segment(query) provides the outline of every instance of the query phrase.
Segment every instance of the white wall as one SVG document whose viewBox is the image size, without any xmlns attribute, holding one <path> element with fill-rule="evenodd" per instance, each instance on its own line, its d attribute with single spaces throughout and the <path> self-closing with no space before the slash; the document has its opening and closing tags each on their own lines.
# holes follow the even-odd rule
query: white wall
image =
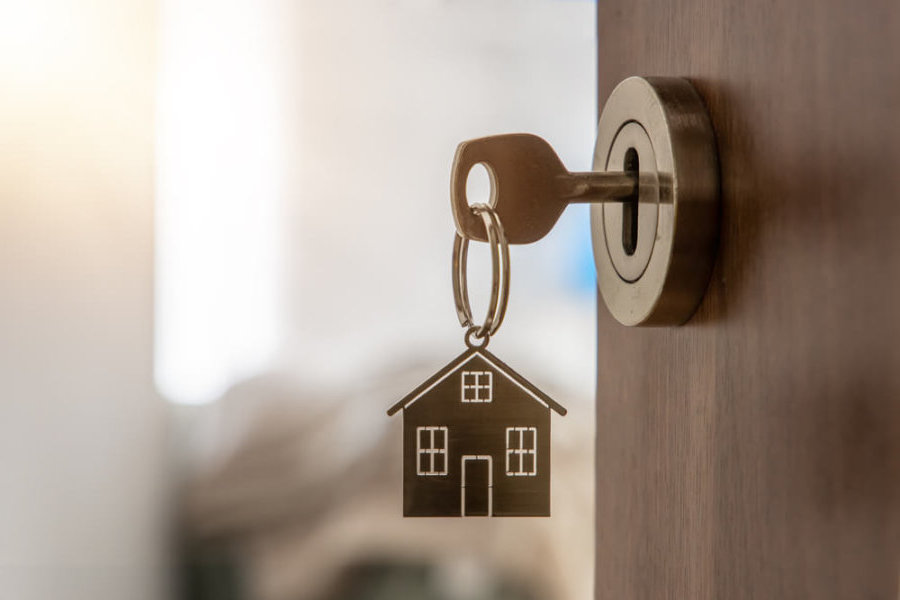
<svg viewBox="0 0 900 600">
<path fill-rule="evenodd" d="M 152 269 L 153 127 L 156 9 L 153 0 L 106 0 L 77 4 L 60 0 L 11 0 L 0 5 L 0 266 L 0 598 L 22 599 L 147 599 L 165 596 L 166 579 L 161 568 L 165 541 L 165 403 L 154 393 L 152 381 Z"/>
</svg>

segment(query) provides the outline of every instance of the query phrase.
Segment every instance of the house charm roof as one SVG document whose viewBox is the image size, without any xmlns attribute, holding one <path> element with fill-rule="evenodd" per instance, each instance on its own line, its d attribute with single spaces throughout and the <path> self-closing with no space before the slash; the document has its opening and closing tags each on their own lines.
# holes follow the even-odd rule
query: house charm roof
<svg viewBox="0 0 900 600">
<path fill-rule="evenodd" d="M 395 404 L 387 412 L 388 416 L 392 416 L 401 409 L 405 408 L 425 395 L 437 384 L 470 360 L 476 354 L 494 366 L 497 370 L 503 374 L 529 394 L 537 401 L 552 409 L 562 416 L 567 415 L 567 410 L 548 396 L 490 352 L 483 348 L 476 347 L 467 350 Z"/>
<path fill-rule="evenodd" d="M 567 410 L 483 347 L 471 347 L 391 407 L 388 416 L 403 410 L 404 516 L 550 516 L 550 411 L 565 415 Z"/>
</svg>

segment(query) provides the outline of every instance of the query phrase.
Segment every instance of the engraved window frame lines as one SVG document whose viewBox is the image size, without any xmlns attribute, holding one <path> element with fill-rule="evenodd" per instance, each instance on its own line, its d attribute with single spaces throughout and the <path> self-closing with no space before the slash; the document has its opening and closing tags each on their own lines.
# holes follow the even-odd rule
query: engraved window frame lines
<svg viewBox="0 0 900 600">
<path fill-rule="evenodd" d="M 448 426 L 420 426 L 416 428 L 416 439 L 417 457 L 416 462 L 418 476 L 444 476 L 448 474 L 448 447 L 449 443 Z M 443 447 L 438 447 L 435 443 L 435 432 L 439 431 L 443 433 Z M 439 470 L 435 469 L 435 455 L 443 455 L 443 469 Z M 428 432 L 428 447 L 422 447 L 422 432 Z"/>
<path fill-rule="evenodd" d="M 506 476 L 537 476 L 537 428 L 526 426 L 524 427 L 507 427 L 505 431 L 506 459 Z M 525 471 L 524 457 L 528 455 L 532 455 L 532 471 Z M 532 433 L 532 443 L 531 447 L 526 447 L 525 442 L 525 435 L 528 431 Z M 511 437 L 515 439 L 516 446 L 511 444 Z M 517 468 L 514 469 L 510 467 L 516 466 L 513 462 L 517 463 Z"/>
<path fill-rule="evenodd" d="M 491 403 L 493 398 L 493 372 L 488 370 L 475 371 L 473 370 L 463 370 L 461 376 L 461 401 L 464 403 Z M 467 377 L 475 378 L 470 380 L 473 383 L 467 383 Z M 482 390 L 486 390 L 486 397 L 481 394 Z M 466 395 L 469 391 L 474 392 L 474 395 Z M 486 383 L 483 382 L 485 377 Z"/>
</svg>

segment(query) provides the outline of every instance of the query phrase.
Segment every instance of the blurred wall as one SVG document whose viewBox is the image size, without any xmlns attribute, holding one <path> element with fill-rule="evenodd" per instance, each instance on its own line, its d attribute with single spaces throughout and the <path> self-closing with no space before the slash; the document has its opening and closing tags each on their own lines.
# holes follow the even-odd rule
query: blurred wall
<svg viewBox="0 0 900 600">
<path fill-rule="evenodd" d="M 452 357 L 462 346 L 462 333 L 456 320 L 449 275 L 453 225 L 449 204 L 450 167 L 456 145 L 463 139 L 523 130 L 546 137 L 572 171 L 590 169 L 596 124 L 595 7 L 591 0 L 396 0 L 375 2 L 266 0 L 162 0 L 159 143 L 157 378 L 162 392 L 174 402 L 209 403 L 235 383 L 282 362 L 311 381 L 347 384 L 426 352 Z M 573 206 L 541 243 L 514 247 L 511 299 L 505 327 L 491 344 L 507 359 L 540 369 L 590 402 L 594 383 L 594 334 L 595 290 L 586 206 Z M 487 298 L 489 276 L 486 244 L 473 244 L 470 259 L 473 297 L 479 316 Z"/>
<path fill-rule="evenodd" d="M 591 1 L 517 0 L 411 0 L 366 3 L 336 0 L 327 3 L 299 2 L 292 20 L 296 32 L 288 39 L 294 64 L 286 93 L 293 111 L 283 138 L 291 161 L 285 183 L 286 352 L 316 377 L 347 381 L 363 370 L 379 368 L 427 352 L 453 357 L 462 347 L 462 335 L 453 306 L 450 273 L 450 257 L 454 227 L 449 204 L 450 169 L 457 144 L 466 139 L 511 132 L 530 132 L 546 138 L 571 170 L 590 170 L 596 124 L 595 7 Z M 571 207 L 548 237 L 538 243 L 513 247 L 509 313 L 491 348 L 516 364 L 543 370 L 590 397 L 593 389 L 595 292 L 586 207 Z M 480 319 L 488 296 L 489 264 L 486 244 L 473 244 L 469 260 L 476 313 Z"/>
<path fill-rule="evenodd" d="M 164 483 L 165 404 L 154 392 L 152 382 L 152 224 L 156 5 L 153 0 L 99 0 L 84 4 L 57 0 L 11 0 L 0 5 L 0 249 L 0 559 L 0 597 L 18 599 L 151 599 L 166 594 L 162 565 L 165 532 Z"/>
</svg>

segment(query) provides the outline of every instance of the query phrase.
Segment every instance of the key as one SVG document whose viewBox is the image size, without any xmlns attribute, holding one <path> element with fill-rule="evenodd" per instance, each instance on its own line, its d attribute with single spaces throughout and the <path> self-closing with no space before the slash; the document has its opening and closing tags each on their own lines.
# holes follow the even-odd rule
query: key
<svg viewBox="0 0 900 600">
<path fill-rule="evenodd" d="M 550 231 L 569 203 L 600 202 L 626 202 L 637 197 L 638 173 L 619 172 L 615 173 L 572 173 L 567 170 L 549 144 L 540 137 L 529 134 L 505 134 L 475 139 L 460 143 L 455 155 L 451 176 L 451 199 L 452 211 L 458 232 L 465 238 L 480 241 L 488 241 L 483 221 L 470 209 L 466 196 L 466 183 L 469 171 L 478 163 L 484 164 L 490 176 L 491 186 L 491 203 L 504 228 L 508 243 L 523 244 L 539 240 Z"/>
</svg>

